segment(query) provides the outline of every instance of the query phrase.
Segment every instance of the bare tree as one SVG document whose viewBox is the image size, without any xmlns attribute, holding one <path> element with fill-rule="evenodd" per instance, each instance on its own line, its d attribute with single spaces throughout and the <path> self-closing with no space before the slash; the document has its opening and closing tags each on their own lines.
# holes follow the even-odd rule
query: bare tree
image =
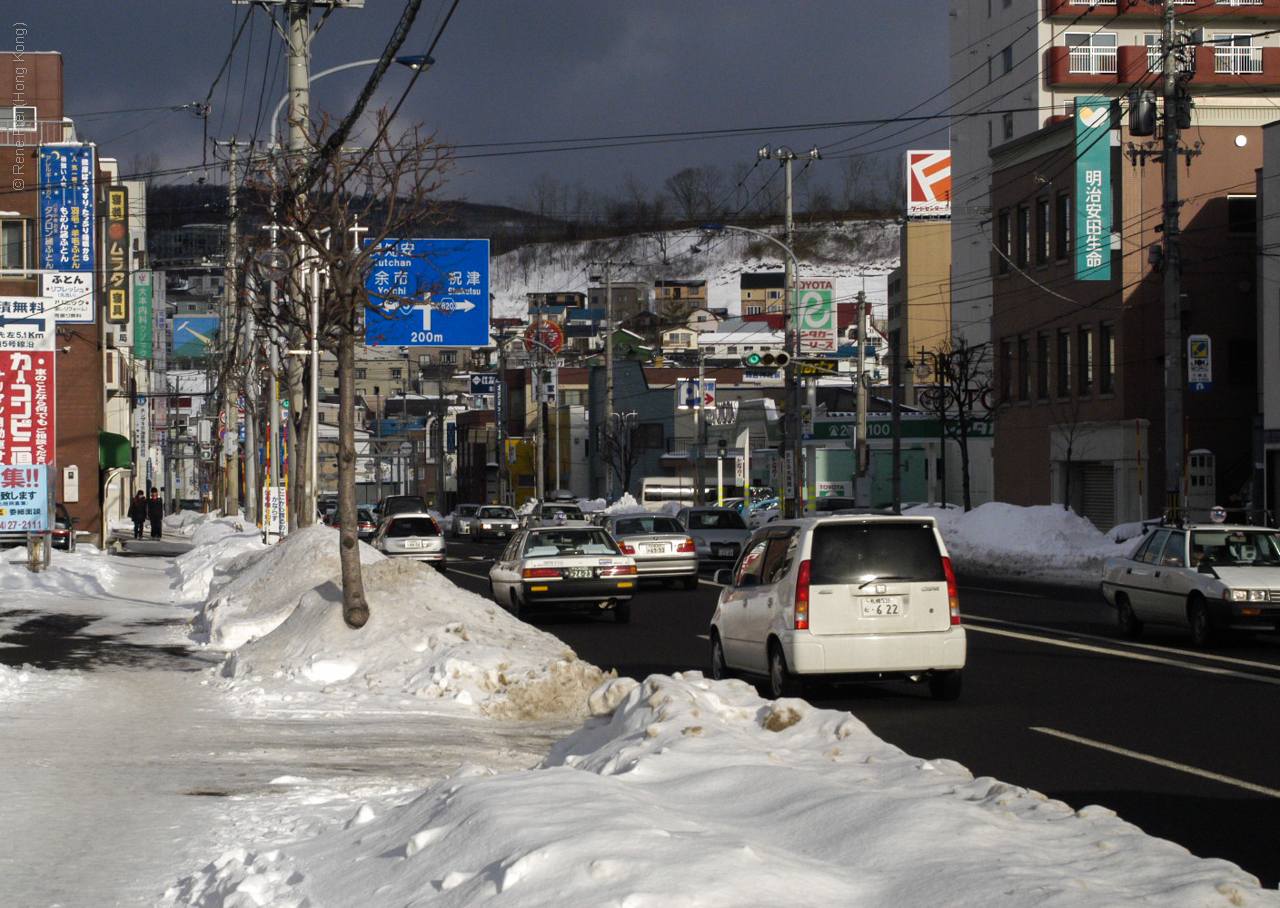
<svg viewBox="0 0 1280 908">
<path fill-rule="evenodd" d="M 992 418 L 990 371 L 988 365 L 989 347 L 985 345 L 969 346 L 963 337 L 956 336 L 925 354 L 932 361 L 938 385 L 920 394 L 921 405 L 937 413 L 946 437 L 956 440 L 961 455 L 963 507 L 966 511 L 972 508 L 970 457 L 968 440 L 978 423 L 989 423 Z"/>
<path fill-rule="evenodd" d="M 634 470 L 641 458 L 640 432 L 635 413 L 617 413 L 610 424 L 601 428 L 600 454 L 606 464 L 618 479 L 623 492 L 629 491 Z"/>
<path fill-rule="evenodd" d="M 453 167 L 451 150 L 416 127 L 392 130 L 386 110 L 377 112 L 372 134 L 361 151 L 321 154 L 328 128 L 323 119 L 307 129 L 308 154 L 283 156 L 276 167 L 261 171 L 262 184 L 255 187 L 266 199 L 275 222 L 284 226 L 295 264 L 286 279 L 285 306 L 260 313 L 261 321 L 308 334 L 311 306 L 318 308 L 318 345 L 336 357 L 338 366 L 338 505 L 344 617 L 350 627 L 363 627 L 369 616 L 358 552 L 355 488 L 357 462 L 355 444 L 355 351 L 362 338 L 364 314 L 381 309 L 385 301 L 366 290 L 366 281 L 388 241 L 418 235 L 424 227 L 445 221 L 449 211 L 435 196 Z M 305 176 L 311 187 L 305 195 L 295 190 Z M 431 288 L 420 288 L 420 293 L 429 301 Z"/>
<path fill-rule="evenodd" d="M 664 185 L 679 217 L 691 221 L 697 217 L 701 196 L 701 179 L 698 169 L 690 167 L 683 169 L 667 179 Z"/>
</svg>

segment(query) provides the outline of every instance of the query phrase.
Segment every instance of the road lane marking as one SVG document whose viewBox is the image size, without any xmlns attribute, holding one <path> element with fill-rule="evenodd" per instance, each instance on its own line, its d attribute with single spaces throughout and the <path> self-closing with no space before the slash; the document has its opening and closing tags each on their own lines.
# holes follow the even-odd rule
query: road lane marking
<svg viewBox="0 0 1280 908">
<path fill-rule="evenodd" d="M 1217 773 L 1124 748 L 1050 728 L 1042 727 L 1031 727 L 1030 730 L 1101 750 L 1233 786 L 1275 798 L 1280 798 L 1280 791 Z"/>
<path fill-rule="evenodd" d="M 1272 678 L 1247 672 L 1196 664 L 1180 660 L 1137 653 L 1126 650 L 1078 643 L 1067 640 L 988 627 L 981 627 L 971 623 L 966 625 L 967 630 L 1048 644 L 1068 648 L 1082 650 L 1115 657 L 1166 665 L 1213 675 L 1238 678 L 1280 686 L 1280 678 Z M 1267 665 L 1267 669 L 1275 671 L 1278 667 Z"/>
</svg>

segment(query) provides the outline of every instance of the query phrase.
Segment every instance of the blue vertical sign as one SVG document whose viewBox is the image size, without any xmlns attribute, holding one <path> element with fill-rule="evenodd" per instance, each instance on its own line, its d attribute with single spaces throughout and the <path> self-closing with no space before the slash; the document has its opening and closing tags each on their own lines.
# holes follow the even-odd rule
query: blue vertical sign
<svg viewBox="0 0 1280 908">
<path fill-rule="evenodd" d="M 40 147 L 38 161 L 40 221 L 41 268 L 67 272 L 92 272 L 94 268 L 93 256 L 94 242 L 94 148 L 78 145 L 45 145 Z"/>
<path fill-rule="evenodd" d="M 1212 369 L 1211 340 L 1208 335 L 1198 334 L 1189 336 L 1187 353 L 1188 369 L 1187 387 L 1191 392 L 1203 392 L 1212 390 Z"/>
<path fill-rule="evenodd" d="M 1111 278 L 1112 193 L 1111 188 L 1111 101 L 1106 98 L 1076 97 L 1075 102 L 1075 150 L 1076 158 L 1075 279 L 1083 281 L 1103 281 Z"/>
<path fill-rule="evenodd" d="M 366 344 L 370 346 L 488 346 L 490 321 L 489 240 L 416 239 L 385 239 L 374 259 L 366 284 L 372 309 L 366 311 Z"/>
</svg>

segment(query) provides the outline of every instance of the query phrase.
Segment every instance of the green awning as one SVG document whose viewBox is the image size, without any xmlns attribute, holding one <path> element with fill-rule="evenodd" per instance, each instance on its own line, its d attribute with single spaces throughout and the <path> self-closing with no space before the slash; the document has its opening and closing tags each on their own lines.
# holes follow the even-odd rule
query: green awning
<svg viewBox="0 0 1280 908">
<path fill-rule="evenodd" d="M 133 465 L 132 447 L 130 439 L 121 435 L 103 431 L 99 431 L 99 440 L 100 469 L 129 468 Z"/>
</svg>

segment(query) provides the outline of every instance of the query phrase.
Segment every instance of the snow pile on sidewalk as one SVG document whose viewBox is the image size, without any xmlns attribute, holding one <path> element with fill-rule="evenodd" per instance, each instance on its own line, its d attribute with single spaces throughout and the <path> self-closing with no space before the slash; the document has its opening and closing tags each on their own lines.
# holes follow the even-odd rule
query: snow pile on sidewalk
<svg viewBox="0 0 1280 908">
<path fill-rule="evenodd" d="M 1086 519 L 1069 510 L 1053 505 L 1024 507 L 992 502 L 966 512 L 959 509 L 922 506 L 908 509 L 904 514 L 935 516 L 958 573 L 972 577 L 1027 579 L 1041 582 L 1096 587 L 1100 581 L 1103 560 L 1126 554 L 1136 544 L 1132 539 L 1116 544 Z"/>
<path fill-rule="evenodd" d="M 1073 808 L 1033 792 L 972 774 L 952 761 L 914 758 L 881 740 L 849 713 L 814 708 L 803 700 L 764 701 L 745 682 L 714 682 L 689 674 L 609 681 L 592 696 L 593 717 L 533 770 L 499 773 L 469 765 L 399 807 L 366 802 L 341 827 L 295 843 L 229 851 L 166 893 L 168 904 L 220 908 L 244 905 L 396 906 L 414 904 L 540 908 L 550 905 L 690 906 L 858 904 L 862 908 L 921 906 L 1030 908 L 1148 904 L 1171 908 L 1280 905 L 1280 897 L 1228 862 L 1193 858 L 1180 846 L 1150 837 L 1102 807 Z"/>
</svg>

